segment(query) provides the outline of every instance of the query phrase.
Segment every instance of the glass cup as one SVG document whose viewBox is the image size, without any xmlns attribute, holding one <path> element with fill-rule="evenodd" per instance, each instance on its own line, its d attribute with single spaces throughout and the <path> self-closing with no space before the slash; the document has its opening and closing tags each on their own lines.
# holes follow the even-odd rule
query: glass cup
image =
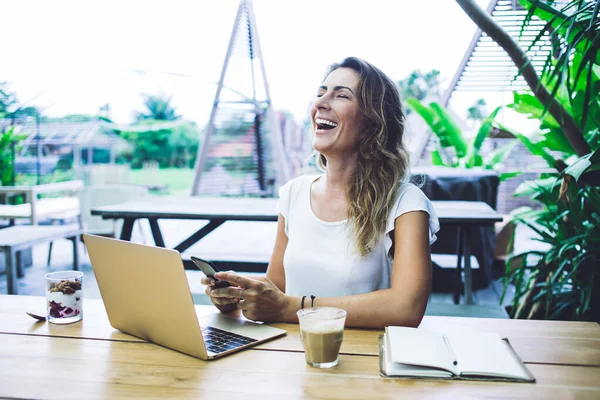
<svg viewBox="0 0 600 400">
<path fill-rule="evenodd" d="M 346 311 L 342 309 L 331 307 L 314 307 L 301 309 L 297 312 L 302 343 L 304 348 L 306 361 L 310 366 L 318 368 L 331 368 L 337 365 L 339 361 L 339 352 L 343 339 L 343 334 L 346 316 Z"/>
<path fill-rule="evenodd" d="M 67 324 L 76 322 L 82 320 L 83 306 L 83 294 L 82 287 L 83 273 L 78 271 L 60 271 L 45 274 L 47 311 L 47 317 L 49 322 L 55 324 Z"/>
</svg>

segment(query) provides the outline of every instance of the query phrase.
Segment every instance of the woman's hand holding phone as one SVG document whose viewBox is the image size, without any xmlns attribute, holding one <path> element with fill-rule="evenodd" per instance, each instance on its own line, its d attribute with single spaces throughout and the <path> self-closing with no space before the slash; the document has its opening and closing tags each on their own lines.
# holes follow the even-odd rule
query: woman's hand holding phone
<svg viewBox="0 0 600 400">
<path fill-rule="evenodd" d="M 222 312 L 229 312 L 235 310 L 239 301 L 239 297 L 223 297 L 222 289 L 231 286 L 229 282 L 215 278 L 214 274 L 220 271 L 217 268 L 212 262 L 192 256 L 191 258 L 194 263 L 205 275 L 201 280 L 202 284 L 206 285 L 205 293 L 208 295 L 214 305 Z"/>
</svg>

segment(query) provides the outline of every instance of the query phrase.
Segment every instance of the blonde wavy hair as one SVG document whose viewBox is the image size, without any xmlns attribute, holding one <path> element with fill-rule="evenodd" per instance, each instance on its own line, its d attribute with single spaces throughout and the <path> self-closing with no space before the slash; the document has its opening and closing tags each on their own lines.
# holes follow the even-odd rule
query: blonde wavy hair
<svg viewBox="0 0 600 400">
<path fill-rule="evenodd" d="M 346 196 L 349 207 L 348 216 L 355 233 L 355 243 L 359 254 L 364 257 L 372 250 L 385 232 L 388 217 L 396 199 L 397 189 L 407 176 L 409 167 L 409 154 L 405 148 L 403 140 L 405 115 L 397 85 L 380 70 L 366 61 L 354 57 L 350 57 L 330 66 L 327 75 L 339 68 L 348 68 L 356 71 L 359 76 L 357 91 L 359 105 L 363 119 L 363 129 L 359 134 L 356 169 L 352 181 L 348 187 Z M 327 161 L 323 154 L 317 153 L 316 162 L 318 167 L 325 170 Z"/>
</svg>

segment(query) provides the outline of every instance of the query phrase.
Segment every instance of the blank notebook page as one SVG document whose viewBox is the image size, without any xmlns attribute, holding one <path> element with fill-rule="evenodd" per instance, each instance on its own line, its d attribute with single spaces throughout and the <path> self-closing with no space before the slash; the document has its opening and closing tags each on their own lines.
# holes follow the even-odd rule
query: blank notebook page
<svg viewBox="0 0 600 400">
<path fill-rule="evenodd" d="M 390 348 L 390 354 L 392 362 L 434 367 L 447 369 L 453 371 L 454 367 L 447 347 L 441 333 L 414 328 L 398 327 L 388 327 L 386 334 Z"/>
<path fill-rule="evenodd" d="M 451 333 L 447 335 L 458 360 L 458 370 L 461 374 L 468 375 L 504 376 L 517 378 L 528 379 L 528 375 L 523 369 L 520 364 L 514 357 L 503 340 L 495 333 Z"/>
</svg>

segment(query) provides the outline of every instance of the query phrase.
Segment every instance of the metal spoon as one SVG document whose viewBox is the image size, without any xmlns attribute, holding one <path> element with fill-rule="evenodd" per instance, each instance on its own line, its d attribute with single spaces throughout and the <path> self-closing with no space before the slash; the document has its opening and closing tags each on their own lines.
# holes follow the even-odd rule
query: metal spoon
<svg viewBox="0 0 600 400">
<path fill-rule="evenodd" d="M 35 319 L 39 321 L 46 321 L 48 317 L 35 314 L 28 312 L 26 312 L 26 314 Z"/>
</svg>

